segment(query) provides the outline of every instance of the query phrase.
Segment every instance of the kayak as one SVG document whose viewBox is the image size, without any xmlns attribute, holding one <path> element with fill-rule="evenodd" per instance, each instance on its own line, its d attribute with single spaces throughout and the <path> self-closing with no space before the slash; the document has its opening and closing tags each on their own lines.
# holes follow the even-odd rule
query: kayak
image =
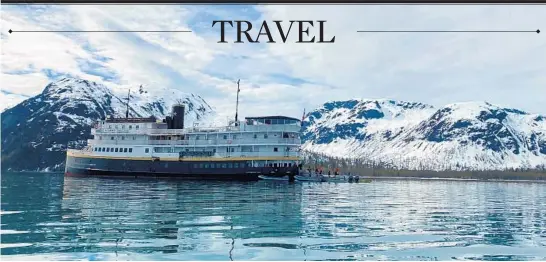
<svg viewBox="0 0 546 262">
<path fill-rule="evenodd" d="M 288 181 L 289 179 L 289 177 L 287 176 L 281 176 L 283 177 L 277 176 L 272 176 L 261 175 L 257 176 L 261 179 L 266 180 L 273 180 Z"/>
</svg>

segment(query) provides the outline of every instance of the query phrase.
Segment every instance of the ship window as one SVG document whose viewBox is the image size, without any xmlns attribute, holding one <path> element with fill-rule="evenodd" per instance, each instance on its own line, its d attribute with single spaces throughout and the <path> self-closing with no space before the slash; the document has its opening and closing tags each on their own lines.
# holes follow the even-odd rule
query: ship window
<svg viewBox="0 0 546 262">
<path fill-rule="evenodd" d="M 132 138 L 134 141 L 136 139 L 134 135 Z"/>
<path fill-rule="evenodd" d="M 233 164 L 234 168 L 239 168 L 239 164 L 237 163 L 235 163 Z"/>
<path fill-rule="evenodd" d="M 223 139 L 227 139 L 227 135 L 223 135 Z"/>
<path fill-rule="evenodd" d="M 234 152 L 234 149 L 236 148 L 231 148 L 231 152 Z"/>
<path fill-rule="evenodd" d="M 233 135 L 233 139 L 236 139 L 238 137 L 235 135 Z"/>
<path fill-rule="evenodd" d="M 204 165 L 204 168 L 209 168 L 209 164 L 208 163 Z"/>
<path fill-rule="evenodd" d="M 129 129 L 132 129 L 132 125 L 129 125 Z"/>
<path fill-rule="evenodd" d="M 99 136 L 99 140 L 102 140 L 102 136 Z"/>
<path fill-rule="evenodd" d="M 118 148 L 115 148 L 115 152 L 118 152 Z"/>
<path fill-rule="evenodd" d="M 266 134 L 264 134 L 264 138 L 267 139 L 268 137 L 268 135 Z"/>
<path fill-rule="evenodd" d="M 212 152 L 215 153 L 216 153 L 216 149 L 214 148 Z"/>
<path fill-rule="evenodd" d="M 233 167 L 232 163 L 228 163 L 228 168 L 233 168 Z"/>
<path fill-rule="evenodd" d="M 217 168 L 221 168 L 221 163 L 217 163 L 216 166 Z"/>
<path fill-rule="evenodd" d="M 223 163 L 222 166 L 222 168 L 227 168 L 227 164 L 225 163 Z"/>
<path fill-rule="evenodd" d="M 276 168 L 277 167 L 277 163 L 274 163 L 273 166 L 274 167 Z"/>
<path fill-rule="evenodd" d="M 129 148 L 129 153 L 132 153 L 132 148 Z"/>
<path fill-rule="evenodd" d="M 287 163 L 284 163 L 283 166 L 286 167 L 287 167 Z"/>
<path fill-rule="evenodd" d="M 265 124 L 271 124 L 271 120 L 270 119 L 266 119 L 265 122 Z"/>
<path fill-rule="evenodd" d="M 204 166 L 204 164 L 202 163 L 198 165 L 200 166 L 198 167 L 203 168 Z"/>
<path fill-rule="evenodd" d="M 139 125 L 136 125 L 135 128 L 138 129 L 139 129 Z"/>
<path fill-rule="evenodd" d="M 124 140 L 124 136 L 122 136 L 121 139 Z"/>
<path fill-rule="evenodd" d="M 121 129 L 124 129 L 124 125 L 121 125 Z"/>
<path fill-rule="evenodd" d="M 149 153 L 149 148 L 145 148 L 145 153 Z"/>
<path fill-rule="evenodd" d="M 254 136 L 254 139 L 257 139 L 257 134 L 254 134 L 253 138 Z"/>
<path fill-rule="evenodd" d="M 110 152 L 109 148 L 106 148 L 106 152 Z"/>
<path fill-rule="evenodd" d="M 124 148 L 124 153 L 128 152 L 128 149 L 126 148 Z"/>
<path fill-rule="evenodd" d="M 111 140 L 114 140 L 114 137 L 112 135 Z"/>
<path fill-rule="evenodd" d="M 199 166 L 197 164 L 193 164 L 193 168 L 197 168 Z"/>
<path fill-rule="evenodd" d="M 275 146 L 273 151 L 275 152 L 278 152 L 278 148 L 276 147 Z"/>
<path fill-rule="evenodd" d="M 195 140 L 199 140 L 199 136 L 196 136 Z"/>
</svg>

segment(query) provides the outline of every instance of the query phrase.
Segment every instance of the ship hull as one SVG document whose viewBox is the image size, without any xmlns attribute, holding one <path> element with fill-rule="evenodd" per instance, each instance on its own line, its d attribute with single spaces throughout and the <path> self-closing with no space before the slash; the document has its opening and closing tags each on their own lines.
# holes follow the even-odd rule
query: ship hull
<svg viewBox="0 0 546 262">
<path fill-rule="evenodd" d="M 278 176 L 295 176 L 298 172 L 298 168 L 294 166 L 290 167 L 253 167 L 251 161 L 238 159 L 230 160 L 223 159 L 219 160 L 212 159 L 206 160 L 186 160 L 182 159 L 176 160 L 169 159 L 163 160 L 156 158 L 141 159 L 119 158 L 110 158 L 87 156 L 79 156 L 67 155 L 65 171 L 65 176 L 86 176 L 109 177 L 132 177 L 137 178 L 141 177 L 162 178 L 192 179 L 205 180 L 238 180 L 242 181 L 259 180 L 259 175 Z"/>
</svg>

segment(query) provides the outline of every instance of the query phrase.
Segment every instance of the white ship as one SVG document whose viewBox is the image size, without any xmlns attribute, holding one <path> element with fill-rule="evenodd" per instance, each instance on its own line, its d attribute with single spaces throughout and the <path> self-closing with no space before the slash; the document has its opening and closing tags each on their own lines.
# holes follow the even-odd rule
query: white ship
<svg viewBox="0 0 546 262">
<path fill-rule="evenodd" d="M 172 114 L 163 120 L 159 120 L 153 117 L 147 118 L 110 118 L 99 121 L 91 131 L 92 137 L 84 150 L 67 150 L 65 175 L 159 177 L 164 176 L 182 178 L 256 180 L 259 175 L 292 177 L 298 174 L 301 161 L 300 156 L 301 139 L 300 135 L 301 123 L 299 119 L 283 116 L 246 117 L 244 121 L 232 121 L 229 125 L 221 127 L 184 127 L 184 105 L 173 106 Z"/>
</svg>

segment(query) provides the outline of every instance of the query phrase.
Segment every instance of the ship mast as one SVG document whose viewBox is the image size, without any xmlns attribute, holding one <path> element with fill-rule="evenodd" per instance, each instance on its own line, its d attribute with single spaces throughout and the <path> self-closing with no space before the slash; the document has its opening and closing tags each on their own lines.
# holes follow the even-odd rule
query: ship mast
<svg viewBox="0 0 546 262">
<path fill-rule="evenodd" d="M 126 107 L 127 105 L 126 114 L 126 118 L 128 118 L 129 114 L 129 106 L 130 94 L 130 90 L 129 88 L 127 99 L 127 103 Z"/>
<path fill-rule="evenodd" d="M 237 82 L 237 95 L 236 106 L 235 123 L 237 126 L 238 116 L 238 106 L 239 98 L 240 86 L 239 88 L 240 78 Z"/>
</svg>

